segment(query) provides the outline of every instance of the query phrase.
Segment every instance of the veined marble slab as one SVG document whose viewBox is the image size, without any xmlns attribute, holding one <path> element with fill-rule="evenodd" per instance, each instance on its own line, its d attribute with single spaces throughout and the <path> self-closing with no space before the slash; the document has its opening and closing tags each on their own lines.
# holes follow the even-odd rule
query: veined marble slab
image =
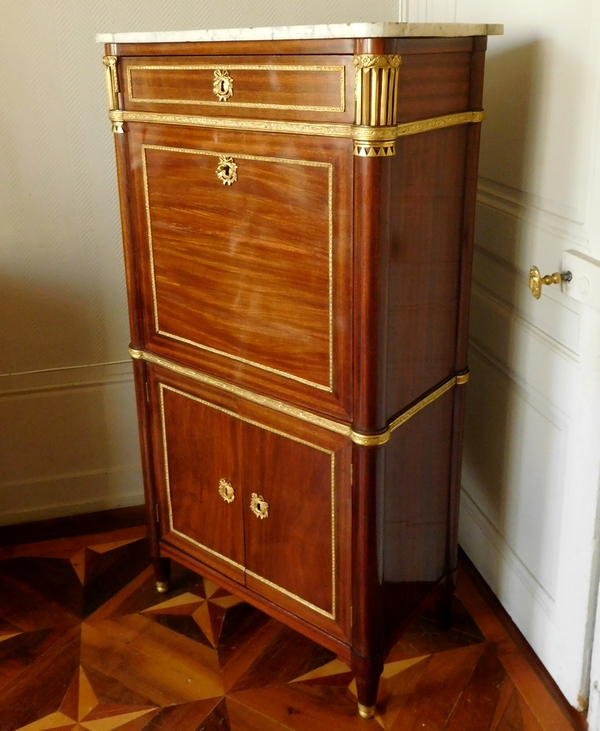
<svg viewBox="0 0 600 731">
<path fill-rule="evenodd" d="M 254 28 L 222 29 L 187 31 L 141 32 L 108 34 L 96 34 L 96 41 L 102 43 L 153 43 L 176 42 L 290 40 L 337 38 L 412 37 L 451 37 L 493 35 L 503 35 L 503 25 L 497 24 L 427 23 L 380 22 L 324 25 L 286 26 Z"/>
</svg>

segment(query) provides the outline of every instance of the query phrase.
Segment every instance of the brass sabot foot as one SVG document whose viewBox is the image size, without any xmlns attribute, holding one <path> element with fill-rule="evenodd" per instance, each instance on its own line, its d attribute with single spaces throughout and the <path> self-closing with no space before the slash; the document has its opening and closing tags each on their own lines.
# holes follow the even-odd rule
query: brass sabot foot
<svg viewBox="0 0 600 731">
<path fill-rule="evenodd" d="M 359 703 L 358 704 L 358 710 L 361 717 L 365 719 L 369 719 L 373 718 L 375 710 L 375 706 L 365 706 Z"/>
<path fill-rule="evenodd" d="M 158 581 L 157 580 L 156 585 L 157 592 L 163 594 L 168 592 L 169 590 L 169 582 L 162 582 Z"/>
</svg>

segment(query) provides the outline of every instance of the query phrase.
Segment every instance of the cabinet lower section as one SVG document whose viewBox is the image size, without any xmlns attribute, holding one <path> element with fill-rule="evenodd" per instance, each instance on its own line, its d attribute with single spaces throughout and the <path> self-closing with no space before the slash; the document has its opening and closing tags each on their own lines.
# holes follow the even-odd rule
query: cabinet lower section
<svg viewBox="0 0 600 731">
<path fill-rule="evenodd" d="M 154 466 L 162 544 L 169 546 L 339 638 L 350 639 L 350 601 L 351 445 L 348 439 L 199 384 L 193 383 L 149 366 L 148 375 Z"/>
<path fill-rule="evenodd" d="M 135 367 L 138 390 L 144 401 L 142 431 L 147 437 L 148 461 L 152 468 L 147 477 L 148 504 L 156 510 L 155 558 L 169 557 L 208 577 L 263 610 L 347 658 L 375 658 L 379 663 L 401 630 L 436 594 L 449 606 L 456 560 L 459 442 L 464 386 L 448 389 L 395 430 L 388 443 L 378 446 L 359 446 L 342 435 L 153 364 L 137 362 Z"/>
</svg>

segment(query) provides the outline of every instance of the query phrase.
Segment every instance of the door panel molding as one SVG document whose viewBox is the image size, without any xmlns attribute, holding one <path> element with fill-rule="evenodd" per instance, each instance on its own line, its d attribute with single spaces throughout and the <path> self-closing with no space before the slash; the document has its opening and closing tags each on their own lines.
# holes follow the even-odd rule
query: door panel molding
<svg viewBox="0 0 600 731">
<path fill-rule="evenodd" d="M 515 577 L 540 606 L 550 620 L 554 621 L 556 602 L 552 596 L 523 562 L 498 530 L 490 520 L 466 487 L 462 485 L 461 498 L 461 519 L 465 518 L 471 527 L 461 529 L 461 542 L 464 548 L 473 546 L 476 542 L 478 549 L 466 549 L 468 554 L 482 556 L 484 569 L 479 568 L 490 587 L 497 587 L 504 577 L 497 561 L 489 561 L 494 552 L 498 553 Z M 477 533 L 481 534 L 478 538 Z"/>
<path fill-rule="evenodd" d="M 581 319 L 579 312 L 564 306 L 544 292 L 544 302 L 533 301 L 526 279 L 509 268 L 490 265 L 485 282 L 474 281 L 472 289 L 471 338 L 483 343 L 498 336 L 498 332 L 489 328 L 482 319 L 481 309 L 491 310 L 495 315 L 506 321 L 505 327 L 511 331 L 521 328 L 541 341 L 544 345 L 564 359 L 576 365 L 580 363 L 580 342 L 579 338 Z M 516 304 L 511 303 L 503 296 L 505 291 L 518 293 Z M 505 347 L 507 356 L 512 354 L 512 349 L 508 343 Z"/>
<path fill-rule="evenodd" d="M 526 364 L 526 356 L 530 353 L 542 359 L 548 359 L 552 353 L 560 357 L 560 368 L 554 371 L 555 375 L 552 383 L 565 378 L 576 376 L 581 361 L 573 352 L 566 348 L 510 309 L 479 286 L 473 288 L 473 299 L 471 313 L 471 328 L 470 347 L 492 360 L 513 380 L 524 383 L 542 394 L 547 390 L 542 386 L 544 379 L 539 371 L 531 376 L 522 373 L 522 366 Z M 526 353 L 517 347 L 520 342 L 525 342 L 528 337 L 534 338 Z M 490 336 L 493 327 L 494 334 Z"/>
<path fill-rule="evenodd" d="M 572 218 L 567 210 L 563 211 L 544 209 L 539 200 L 535 196 L 519 190 L 508 187 L 480 175 L 478 183 L 477 206 L 486 206 L 499 212 L 519 220 L 523 220 L 555 235 L 568 237 L 574 244 L 589 250 L 589 235 L 585 219 Z"/>
</svg>

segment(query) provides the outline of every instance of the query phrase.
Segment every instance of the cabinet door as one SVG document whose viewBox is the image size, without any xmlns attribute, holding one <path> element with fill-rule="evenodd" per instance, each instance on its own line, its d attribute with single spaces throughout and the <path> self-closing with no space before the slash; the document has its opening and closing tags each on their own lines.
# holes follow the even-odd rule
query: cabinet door
<svg viewBox="0 0 600 731">
<path fill-rule="evenodd" d="M 244 549 L 242 507 L 242 494 L 238 467 L 240 446 L 240 422 L 202 399 L 159 381 L 154 390 L 159 402 L 159 433 L 162 462 L 157 471 L 159 493 L 164 525 L 163 539 L 240 583 L 244 583 Z"/>
<path fill-rule="evenodd" d="M 351 447 L 341 439 L 313 431 L 309 435 L 299 436 L 297 431 L 286 432 L 245 424 L 243 432 L 244 456 L 244 524 L 247 586 L 280 605 L 335 634 L 344 625 L 348 608 L 346 603 L 349 585 L 344 585 L 345 565 L 349 555 L 347 538 L 343 532 L 349 528 L 350 472 Z"/>
</svg>

